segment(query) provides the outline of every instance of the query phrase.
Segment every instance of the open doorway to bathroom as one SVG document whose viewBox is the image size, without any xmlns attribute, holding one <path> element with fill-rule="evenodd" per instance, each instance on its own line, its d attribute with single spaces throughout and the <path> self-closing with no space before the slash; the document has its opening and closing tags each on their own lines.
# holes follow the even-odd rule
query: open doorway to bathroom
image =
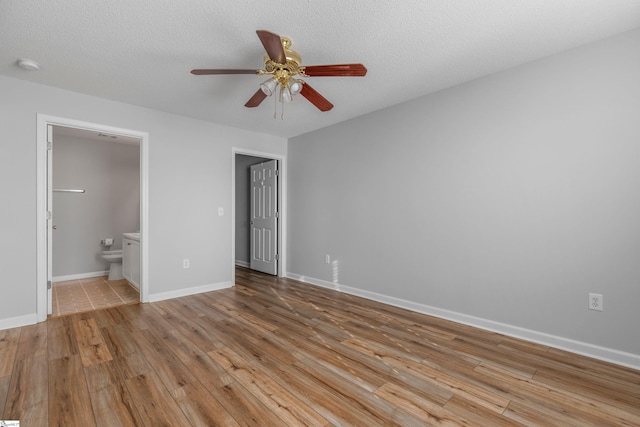
<svg viewBox="0 0 640 427">
<path fill-rule="evenodd" d="M 80 129 L 62 126 L 53 126 L 52 167 L 52 297 L 51 317 L 139 302 L 139 283 L 130 276 L 123 275 L 123 250 L 125 242 L 124 236 L 140 232 L 140 138 L 113 134 L 87 129 Z"/>
<path fill-rule="evenodd" d="M 48 315 L 55 316 L 138 302 L 147 302 L 146 236 L 148 185 L 148 134 L 141 132 L 38 114 L 38 233 L 38 270 L 37 321 L 45 321 Z M 122 249 L 126 241 L 136 244 L 136 266 L 122 267 Z"/>
</svg>

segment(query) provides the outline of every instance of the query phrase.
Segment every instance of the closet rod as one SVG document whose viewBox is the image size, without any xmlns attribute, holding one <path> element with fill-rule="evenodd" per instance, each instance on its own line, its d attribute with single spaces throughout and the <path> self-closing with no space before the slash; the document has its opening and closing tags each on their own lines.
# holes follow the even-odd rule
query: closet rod
<svg viewBox="0 0 640 427">
<path fill-rule="evenodd" d="M 54 189 L 51 191 L 55 192 L 59 192 L 74 193 L 85 193 L 85 190 L 83 189 Z"/>
</svg>

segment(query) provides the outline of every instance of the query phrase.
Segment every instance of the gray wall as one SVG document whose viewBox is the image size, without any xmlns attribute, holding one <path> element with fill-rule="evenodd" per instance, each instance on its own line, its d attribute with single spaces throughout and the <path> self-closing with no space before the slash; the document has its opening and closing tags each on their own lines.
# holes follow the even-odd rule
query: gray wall
<svg viewBox="0 0 640 427">
<path fill-rule="evenodd" d="M 36 318 L 36 225 L 38 219 L 36 209 L 36 118 L 39 113 L 149 133 L 149 205 L 148 240 L 149 298 L 161 297 L 188 289 L 230 282 L 232 277 L 231 228 L 231 171 L 233 147 L 286 156 L 287 143 L 285 139 L 236 129 L 153 110 L 0 76 L 0 180 L 3 184 L 1 192 L 0 231 L 4 243 L 0 246 L 0 328 L 19 324 Z M 184 269 L 181 262 L 185 258 L 190 258 L 190 269 Z M 218 207 L 223 207 L 226 215 L 219 217 L 216 213 Z"/>
<path fill-rule="evenodd" d="M 289 273 L 444 310 L 624 352 L 640 355 L 640 188 L 640 30 L 510 70 L 289 140 Z M 587 292 L 604 293 L 604 312 L 587 311 Z M 337 264 L 324 264 L 324 254 L 330 254 Z"/>
<path fill-rule="evenodd" d="M 250 226 L 249 222 L 250 216 L 250 199 L 251 195 L 250 186 L 250 166 L 269 160 L 269 159 L 245 155 L 236 155 L 235 164 L 235 185 L 236 189 L 235 208 L 235 222 L 236 226 L 235 233 L 235 259 L 237 264 L 247 266 L 250 262 Z"/>
<path fill-rule="evenodd" d="M 83 274 L 105 271 L 109 266 L 101 257 L 102 250 L 106 249 L 100 245 L 100 240 L 107 237 L 115 239 L 110 249 L 122 249 L 122 233 L 138 231 L 140 214 L 140 146 L 114 142 L 109 139 L 104 141 L 90 140 L 66 135 L 58 136 L 54 130 L 53 171 L 53 187 L 65 189 L 85 189 L 85 194 L 53 192 L 53 222 L 58 227 L 53 232 L 53 277 Z"/>
</svg>

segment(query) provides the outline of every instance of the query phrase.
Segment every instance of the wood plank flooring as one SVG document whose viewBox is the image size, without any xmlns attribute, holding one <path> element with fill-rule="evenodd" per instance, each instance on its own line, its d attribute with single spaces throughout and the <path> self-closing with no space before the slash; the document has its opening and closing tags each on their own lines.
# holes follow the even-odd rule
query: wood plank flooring
<svg viewBox="0 0 640 427">
<path fill-rule="evenodd" d="M 640 426 L 640 372 L 496 334 L 290 280 L 239 269 L 235 288 L 154 303 L 129 305 L 49 319 L 46 323 L 0 331 L 0 419 L 20 419 L 22 426 L 294 426 L 298 425 L 401 426 Z"/>
</svg>

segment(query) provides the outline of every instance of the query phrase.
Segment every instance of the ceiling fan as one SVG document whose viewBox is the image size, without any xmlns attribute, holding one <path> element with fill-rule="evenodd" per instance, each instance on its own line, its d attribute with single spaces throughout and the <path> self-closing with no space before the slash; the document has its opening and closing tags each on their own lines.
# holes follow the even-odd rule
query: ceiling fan
<svg viewBox="0 0 640 427">
<path fill-rule="evenodd" d="M 361 64 L 348 64 L 301 66 L 301 56 L 296 52 L 290 49 L 291 43 L 289 39 L 264 30 L 258 30 L 257 34 L 266 51 L 264 59 L 264 69 L 194 69 L 190 72 L 195 75 L 217 75 L 240 74 L 271 75 L 271 77 L 260 85 L 260 89 L 244 105 L 251 108 L 260 105 L 264 99 L 276 92 L 279 101 L 283 103 L 290 102 L 295 94 L 299 93 L 320 110 L 324 112 L 332 109 L 333 105 L 305 81 L 297 77 L 355 76 L 365 76 L 368 70 Z"/>
</svg>

